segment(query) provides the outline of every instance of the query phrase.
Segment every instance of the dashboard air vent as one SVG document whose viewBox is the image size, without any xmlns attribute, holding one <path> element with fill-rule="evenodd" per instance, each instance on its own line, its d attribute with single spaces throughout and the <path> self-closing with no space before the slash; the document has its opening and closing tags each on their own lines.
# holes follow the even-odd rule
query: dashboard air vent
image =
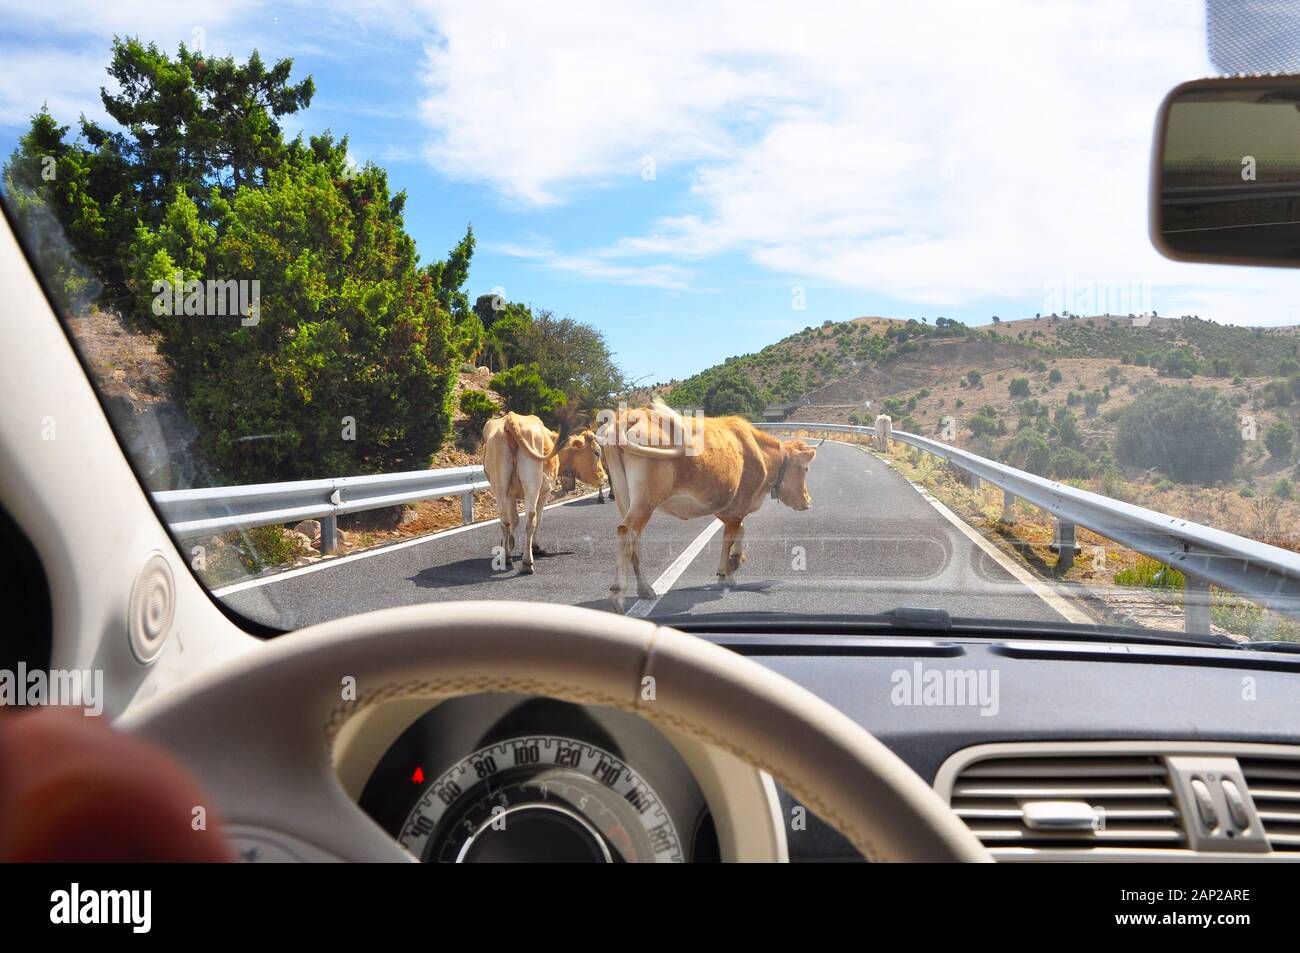
<svg viewBox="0 0 1300 953">
<path fill-rule="evenodd" d="M 987 847 L 996 854 L 1001 850 L 1054 850 L 1131 848 L 1173 850 L 1187 848 L 1187 838 L 1164 760 L 1157 757 L 1118 755 L 1037 756 L 993 757 L 970 762 L 953 780 L 951 806 Z"/>
<path fill-rule="evenodd" d="M 1269 844 L 1274 852 L 1300 852 L 1300 760 L 1262 757 L 1243 757 L 1238 760 Z"/>
</svg>

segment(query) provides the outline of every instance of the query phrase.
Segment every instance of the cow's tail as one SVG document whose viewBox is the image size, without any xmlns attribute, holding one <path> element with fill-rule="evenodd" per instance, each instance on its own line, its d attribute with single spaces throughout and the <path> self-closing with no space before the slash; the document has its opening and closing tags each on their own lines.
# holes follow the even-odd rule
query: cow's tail
<svg viewBox="0 0 1300 953">
<path fill-rule="evenodd" d="M 651 426 L 649 436 L 666 429 L 671 438 L 669 446 L 646 445 L 626 438 L 626 434 L 621 434 L 620 449 L 636 456 L 655 459 L 677 459 L 687 455 L 688 445 L 688 430 L 694 428 L 694 423 L 689 423 L 657 396 L 653 400 L 650 410 Z"/>
<path fill-rule="evenodd" d="M 571 433 L 572 425 L 569 419 L 565 418 L 561 419 L 559 432 L 550 451 L 544 454 L 538 453 L 525 438 L 519 429 L 517 414 L 508 414 L 505 419 L 503 426 L 516 448 L 531 457 L 538 460 L 547 460 L 557 455 Z"/>
</svg>

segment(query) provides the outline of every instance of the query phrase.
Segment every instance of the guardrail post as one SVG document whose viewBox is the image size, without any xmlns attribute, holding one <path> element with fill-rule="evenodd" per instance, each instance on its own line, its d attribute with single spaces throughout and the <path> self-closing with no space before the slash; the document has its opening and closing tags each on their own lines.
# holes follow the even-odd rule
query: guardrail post
<svg viewBox="0 0 1300 953">
<path fill-rule="evenodd" d="M 1003 499 L 1002 521 L 1007 524 L 1011 524 L 1015 522 L 1015 515 L 1014 511 L 1015 501 L 1015 496 L 1008 490 L 1004 490 Z"/>
<path fill-rule="evenodd" d="M 1076 528 L 1074 523 L 1056 517 L 1054 537 L 1049 548 L 1058 554 L 1057 568 L 1064 572 L 1072 566 L 1075 557 L 1080 551 L 1076 536 Z"/>
<path fill-rule="evenodd" d="M 981 480 L 979 476 L 973 473 L 969 473 L 969 479 L 970 487 L 973 492 L 978 493 L 981 488 Z"/>
<path fill-rule="evenodd" d="M 320 518 L 320 551 L 322 555 L 332 554 L 337 549 L 337 516 L 330 515 Z"/>
<path fill-rule="evenodd" d="M 1211 633 L 1210 588 L 1208 581 L 1184 573 L 1184 594 L 1185 630 L 1190 635 L 1207 635 Z"/>
<path fill-rule="evenodd" d="M 461 496 L 462 511 L 462 524 L 467 525 L 474 522 L 474 502 L 473 491 L 468 491 Z"/>
</svg>

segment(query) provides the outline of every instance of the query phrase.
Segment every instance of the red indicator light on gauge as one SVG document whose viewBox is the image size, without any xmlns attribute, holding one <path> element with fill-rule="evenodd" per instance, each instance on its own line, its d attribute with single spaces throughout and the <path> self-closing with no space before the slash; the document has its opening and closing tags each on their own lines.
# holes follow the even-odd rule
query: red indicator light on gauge
<svg viewBox="0 0 1300 953">
<path fill-rule="evenodd" d="M 425 779 L 422 768 L 417 766 L 411 777 L 411 781 L 418 784 L 423 783 Z"/>
</svg>

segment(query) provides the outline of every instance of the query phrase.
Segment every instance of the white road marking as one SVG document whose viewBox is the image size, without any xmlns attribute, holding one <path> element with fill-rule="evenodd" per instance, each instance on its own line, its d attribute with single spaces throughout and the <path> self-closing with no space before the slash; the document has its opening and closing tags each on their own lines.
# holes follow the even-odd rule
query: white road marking
<svg viewBox="0 0 1300 953">
<path fill-rule="evenodd" d="M 721 521 L 715 518 L 711 522 L 664 571 L 652 585 L 657 597 L 650 599 L 638 599 L 626 613 L 630 616 L 645 618 L 656 608 L 660 600 L 671 588 L 686 569 L 723 525 Z"/>
<path fill-rule="evenodd" d="M 386 545 L 381 545 L 361 552 L 323 560 L 310 565 L 236 583 L 211 591 L 211 595 L 219 597 L 262 586 L 378 555 L 384 554 L 476 529 L 487 527 L 499 528 L 500 524 L 498 518 L 494 518 Z M 595 497 L 598 493 L 592 492 L 587 494 L 547 505 L 544 511 Z"/>
<path fill-rule="evenodd" d="M 966 537 L 1018 581 L 1069 622 L 1078 624 L 1093 625 L 1095 621 L 1073 605 L 1050 586 L 1019 565 L 951 510 L 921 485 L 909 479 L 895 467 L 891 460 L 879 456 L 868 446 L 827 438 L 828 442 L 857 448 L 874 459 L 878 459 L 905 480 L 925 500 Z"/>
<path fill-rule="evenodd" d="M 925 488 L 909 479 L 895 468 L 898 473 L 929 503 L 949 522 L 1000 566 L 1069 622 L 1092 626 L 1096 622 L 1073 605 L 1050 586 L 1019 565 L 935 497 Z M 894 467 L 891 461 L 882 460 L 886 466 Z"/>
</svg>

